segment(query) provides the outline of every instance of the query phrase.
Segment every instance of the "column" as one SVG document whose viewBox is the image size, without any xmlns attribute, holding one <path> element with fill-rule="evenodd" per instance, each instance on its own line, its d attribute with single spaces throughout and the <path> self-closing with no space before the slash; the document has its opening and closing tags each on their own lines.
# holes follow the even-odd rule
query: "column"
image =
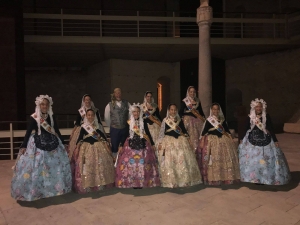
<svg viewBox="0 0 300 225">
<path fill-rule="evenodd" d="M 212 8 L 208 4 L 208 0 L 206 1 L 201 1 L 201 6 L 197 10 L 197 23 L 199 27 L 199 56 L 198 87 L 199 91 L 198 95 L 200 99 L 202 107 L 206 117 L 209 116 L 210 108 L 212 101 L 212 84 L 211 61 L 210 38 L 210 27 L 212 20 Z"/>
</svg>

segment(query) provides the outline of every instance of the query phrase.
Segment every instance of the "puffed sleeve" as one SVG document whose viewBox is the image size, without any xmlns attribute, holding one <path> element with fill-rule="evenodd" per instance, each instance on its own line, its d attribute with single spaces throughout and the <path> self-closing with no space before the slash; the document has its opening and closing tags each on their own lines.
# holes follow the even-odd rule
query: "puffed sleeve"
<svg viewBox="0 0 300 225">
<path fill-rule="evenodd" d="M 266 128 L 269 132 L 274 142 L 278 142 L 278 140 L 275 134 L 272 121 L 270 116 L 268 113 L 266 116 L 267 121 L 266 119 Z"/>
<path fill-rule="evenodd" d="M 28 141 L 33 130 L 36 129 L 37 129 L 37 124 L 36 120 L 31 117 L 30 116 L 29 124 L 28 122 L 28 127 L 25 135 L 24 140 L 20 147 L 21 148 L 27 148 Z"/>
<path fill-rule="evenodd" d="M 183 133 L 184 134 L 188 136 L 189 136 L 189 135 L 186 129 L 182 120 L 181 120 L 179 124 L 179 126 L 181 129 Z"/>
<path fill-rule="evenodd" d="M 204 124 L 204 126 L 203 130 L 201 134 L 201 136 L 203 136 L 207 134 L 210 128 L 210 123 L 206 120 Z"/>
<path fill-rule="evenodd" d="M 224 128 L 225 132 L 229 133 L 230 134 L 231 134 L 226 120 L 225 120 L 222 125 Z"/>
<path fill-rule="evenodd" d="M 75 124 L 76 126 L 80 126 L 81 124 L 82 118 L 79 112 L 78 113 Z"/>
<path fill-rule="evenodd" d="M 59 137 L 62 143 L 65 144 L 64 141 L 64 140 L 59 130 L 57 122 L 56 117 L 57 116 L 53 115 L 54 129 L 56 133 Z"/>
<path fill-rule="evenodd" d="M 202 115 L 205 119 L 205 117 L 201 104 L 200 100 L 199 102 L 199 104 L 197 108 L 197 109 L 200 115 Z"/>
<path fill-rule="evenodd" d="M 154 146 L 154 142 L 151 135 L 146 122 L 144 120 L 144 128 L 145 132 L 149 138 L 152 146 L 153 144 Z"/>
<path fill-rule="evenodd" d="M 154 117 L 155 115 L 161 122 L 162 120 L 159 112 L 159 108 L 157 107 L 154 113 Z"/>
</svg>

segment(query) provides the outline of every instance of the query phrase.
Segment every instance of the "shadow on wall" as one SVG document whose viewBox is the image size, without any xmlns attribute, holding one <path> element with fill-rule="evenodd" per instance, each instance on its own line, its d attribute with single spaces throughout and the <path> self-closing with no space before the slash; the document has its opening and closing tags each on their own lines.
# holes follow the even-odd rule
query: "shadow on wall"
<svg viewBox="0 0 300 225">
<path fill-rule="evenodd" d="M 158 99 L 157 100 L 158 106 L 160 110 L 160 114 L 163 119 L 166 115 L 167 109 L 167 107 L 170 102 L 170 83 L 171 81 L 169 77 L 164 76 L 157 78 L 157 95 Z"/>
</svg>

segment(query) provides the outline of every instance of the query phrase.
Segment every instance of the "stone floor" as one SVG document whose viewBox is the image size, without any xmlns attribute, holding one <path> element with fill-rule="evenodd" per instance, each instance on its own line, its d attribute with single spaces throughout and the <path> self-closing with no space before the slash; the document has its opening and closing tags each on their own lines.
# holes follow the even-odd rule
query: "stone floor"
<svg viewBox="0 0 300 225">
<path fill-rule="evenodd" d="M 264 186 L 249 184 L 215 187 L 208 187 L 201 185 L 188 188 L 172 189 L 159 188 L 135 190 L 131 189 L 125 190 L 113 189 L 98 193 L 83 195 L 72 193 L 57 197 L 30 202 L 17 202 L 10 197 L 10 185 L 12 161 L 0 161 L 0 225 L 5 224 L 60 224 L 64 225 L 71 224 L 94 224 L 125 225 L 134 224 L 165 225 L 169 224 L 176 225 L 263 225 L 271 225 L 275 224 L 282 225 L 300 225 L 300 135 L 292 134 L 279 134 L 278 138 L 289 163 L 293 178 L 290 184 L 285 186 Z"/>
</svg>

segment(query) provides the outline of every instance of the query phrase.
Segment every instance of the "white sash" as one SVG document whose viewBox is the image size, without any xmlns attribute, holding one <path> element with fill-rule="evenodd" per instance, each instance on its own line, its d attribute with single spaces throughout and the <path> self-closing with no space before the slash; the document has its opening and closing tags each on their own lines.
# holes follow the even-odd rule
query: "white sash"
<svg viewBox="0 0 300 225">
<path fill-rule="evenodd" d="M 94 139 L 98 140 L 100 136 L 95 129 L 91 125 L 87 124 L 85 124 L 85 123 L 80 126 L 83 128 L 88 132 L 89 136 L 93 137 Z"/>
<path fill-rule="evenodd" d="M 41 117 L 40 120 L 40 126 L 42 127 L 48 132 L 54 135 L 56 135 L 54 128 L 50 125 L 49 125 L 47 121 Z M 38 123 L 38 119 L 36 113 L 34 113 L 31 115 Z"/>
<path fill-rule="evenodd" d="M 191 103 L 190 98 L 187 97 L 182 100 L 185 102 L 185 103 L 188 109 L 191 110 L 194 108 L 195 109 L 198 107 L 199 103 L 200 102 L 196 101 L 196 105 L 195 106 Z"/>
<path fill-rule="evenodd" d="M 207 118 L 207 121 L 218 131 L 223 134 L 227 136 L 229 136 L 229 135 L 225 130 L 221 123 L 219 122 L 218 121 L 215 117 L 211 116 Z"/>
<path fill-rule="evenodd" d="M 86 111 L 84 107 L 82 107 L 78 110 L 82 118 L 83 117 L 86 115 Z"/>
<path fill-rule="evenodd" d="M 165 123 L 172 129 L 170 130 L 173 130 L 177 133 L 181 135 L 183 135 L 181 128 L 180 129 L 179 124 L 181 120 L 182 119 L 178 118 L 178 121 L 175 123 L 172 119 L 168 117 L 168 118 L 165 119 Z"/>
</svg>

